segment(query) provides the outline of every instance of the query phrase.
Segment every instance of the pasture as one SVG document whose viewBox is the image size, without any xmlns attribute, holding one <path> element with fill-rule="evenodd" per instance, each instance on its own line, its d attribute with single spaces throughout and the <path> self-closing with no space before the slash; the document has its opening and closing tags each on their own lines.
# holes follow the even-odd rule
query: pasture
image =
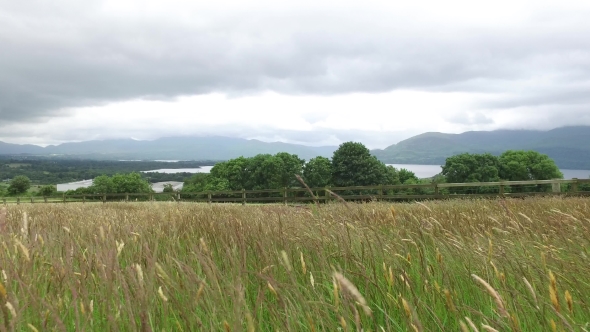
<svg viewBox="0 0 590 332">
<path fill-rule="evenodd" d="M 427 331 L 590 331 L 590 200 L 586 198 L 534 198 L 523 199 L 455 200 L 414 203 L 332 203 L 318 206 L 246 205 L 182 203 L 26 204 L 0 207 L 0 331 L 91 331 Z"/>
</svg>

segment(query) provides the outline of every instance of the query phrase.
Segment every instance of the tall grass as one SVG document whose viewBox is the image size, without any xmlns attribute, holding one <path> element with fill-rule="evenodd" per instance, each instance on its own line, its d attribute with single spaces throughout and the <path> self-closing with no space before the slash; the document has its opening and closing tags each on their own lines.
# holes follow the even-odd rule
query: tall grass
<svg viewBox="0 0 590 332">
<path fill-rule="evenodd" d="M 589 330 L 590 268 L 588 253 L 590 246 L 590 200 L 581 198 L 533 198 L 521 200 L 462 200 L 405 204 L 343 204 L 311 205 L 298 208 L 272 205 L 254 206 L 165 203 L 50 204 L 9 206 L 2 221 L 0 256 L 0 331 L 42 330 L 245 331 L 528 331 Z"/>
</svg>

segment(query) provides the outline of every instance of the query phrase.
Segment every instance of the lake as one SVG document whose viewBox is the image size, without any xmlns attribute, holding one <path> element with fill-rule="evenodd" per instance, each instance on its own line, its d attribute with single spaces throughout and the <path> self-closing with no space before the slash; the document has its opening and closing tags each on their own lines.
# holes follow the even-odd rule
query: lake
<svg viewBox="0 0 590 332">
<path fill-rule="evenodd" d="M 441 166 L 437 165 L 428 165 L 406 164 L 387 164 L 399 169 L 404 168 L 415 173 L 418 178 L 429 178 L 441 172 Z M 185 172 L 188 173 L 209 173 L 213 166 L 203 166 L 199 168 L 164 169 L 161 169 L 148 171 L 144 171 L 144 173 L 149 172 L 170 173 L 168 174 Z M 564 175 L 564 179 L 573 179 L 571 178 L 588 179 L 590 176 L 590 170 L 576 170 L 562 169 L 561 171 Z"/>
</svg>

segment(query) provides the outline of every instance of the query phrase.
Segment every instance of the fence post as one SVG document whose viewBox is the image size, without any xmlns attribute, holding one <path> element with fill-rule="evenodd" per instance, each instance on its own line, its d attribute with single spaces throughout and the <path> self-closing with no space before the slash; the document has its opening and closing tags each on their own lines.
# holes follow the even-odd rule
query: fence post
<svg viewBox="0 0 590 332">
<path fill-rule="evenodd" d="M 435 183 L 434 186 L 435 197 L 436 195 L 437 199 L 440 194 L 440 191 L 438 185 L 438 183 Z"/>
<path fill-rule="evenodd" d="M 6 198 L 2 198 L 3 204 L 6 205 L 7 203 L 6 202 Z"/>
<path fill-rule="evenodd" d="M 246 204 L 246 194 L 245 189 L 242 189 L 242 205 L 245 206 Z"/>
<path fill-rule="evenodd" d="M 85 201 L 85 196 L 84 194 L 82 198 L 84 200 L 82 200 L 84 204 L 86 200 Z"/>
<path fill-rule="evenodd" d="M 208 204 L 211 204 L 212 202 L 212 195 L 209 191 L 208 196 Z"/>
<path fill-rule="evenodd" d="M 499 187 L 499 195 L 504 196 L 505 192 L 504 184 L 503 186 L 502 183 Z"/>
<path fill-rule="evenodd" d="M 65 192 L 62 197 L 63 203 L 66 203 L 66 197 Z"/>
<path fill-rule="evenodd" d="M 20 197 L 17 197 L 17 205 L 21 204 L 20 203 Z"/>
<path fill-rule="evenodd" d="M 31 203 L 33 204 L 34 203 L 34 199 L 32 195 L 30 198 Z"/>
<path fill-rule="evenodd" d="M 130 194 L 126 193 L 125 198 L 125 202 L 128 202 L 129 200 L 129 195 Z"/>
<path fill-rule="evenodd" d="M 103 198 L 102 196 L 103 200 L 103 204 L 107 203 L 106 202 L 106 194 L 103 194 Z"/>
<path fill-rule="evenodd" d="M 48 201 L 48 199 L 45 195 L 43 198 L 45 203 L 49 202 Z"/>
<path fill-rule="evenodd" d="M 383 198 L 383 185 L 381 184 L 379 185 L 378 194 L 378 200 L 382 200 Z"/>
<path fill-rule="evenodd" d="M 552 192 L 557 193 L 557 192 L 561 192 L 561 184 L 559 183 L 552 183 Z M 552 180 L 556 180 L 558 179 L 554 179 Z"/>
<path fill-rule="evenodd" d="M 330 200 L 330 195 L 328 191 L 330 187 L 325 187 L 325 193 L 324 191 L 325 201 L 324 199 L 325 203 L 328 203 Z"/>
<path fill-rule="evenodd" d="M 287 205 L 288 200 L 288 196 L 287 187 L 284 187 L 282 191 L 283 193 L 283 204 L 286 205 Z"/>
<path fill-rule="evenodd" d="M 573 178 L 572 181 L 573 181 L 571 186 L 571 190 L 573 193 L 577 193 L 578 191 L 578 178 Z"/>
</svg>

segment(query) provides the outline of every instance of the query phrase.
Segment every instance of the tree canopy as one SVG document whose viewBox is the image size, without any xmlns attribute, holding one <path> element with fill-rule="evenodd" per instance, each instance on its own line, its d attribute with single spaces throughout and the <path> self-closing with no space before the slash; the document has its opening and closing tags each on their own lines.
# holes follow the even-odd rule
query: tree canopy
<svg viewBox="0 0 590 332">
<path fill-rule="evenodd" d="M 334 152 L 332 160 L 332 184 L 337 187 L 358 186 L 365 186 L 385 184 L 387 177 L 387 169 L 384 163 L 380 162 L 377 158 L 371 155 L 370 150 L 360 143 L 356 142 L 347 142 L 340 145 L 338 149 Z"/>
<path fill-rule="evenodd" d="M 150 183 L 145 180 L 139 173 L 122 174 L 116 174 L 111 177 L 104 175 L 99 176 L 94 179 L 92 185 L 84 190 L 85 192 L 90 193 L 104 194 L 115 193 L 149 193 L 153 192 Z"/>
<path fill-rule="evenodd" d="M 196 174 L 186 181 L 183 191 L 188 192 L 238 190 L 244 189 L 249 190 L 274 189 L 301 187 L 295 175 L 301 175 L 308 186 L 318 188 L 329 186 L 354 186 L 400 184 L 400 178 L 418 180 L 413 173 L 406 170 L 399 171 L 378 161 L 362 143 L 347 142 L 341 145 L 339 149 L 334 153 L 332 160 L 324 157 L 313 158 L 307 162 L 296 155 L 287 153 L 267 154 L 260 154 L 250 158 L 242 157 L 215 164 L 209 175 Z"/>
<path fill-rule="evenodd" d="M 19 176 L 14 177 L 10 182 L 8 189 L 9 194 L 13 195 L 17 195 L 22 194 L 27 192 L 27 191 L 31 186 L 31 182 L 29 178 L 23 175 L 19 175 Z"/>
<path fill-rule="evenodd" d="M 445 178 L 445 182 L 452 183 L 487 182 L 508 181 L 547 180 L 549 179 L 563 178 L 563 174 L 559 170 L 555 163 L 546 155 L 533 151 L 514 151 L 510 150 L 497 157 L 488 153 L 482 154 L 473 154 L 465 153 L 448 158 L 443 168 L 442 174 Z M 495 189 L 491 187 L 483 187 L 476 189 L 469 189 L 466 191 L 475 191 L 481 193 L 494 191 Z M 547 189 L 547 186 L 540 185 L 536 188 L 542 192 Z M 505 190 L 521 190 L 524 188 L 505 188 Z M 451 191 L 457 191 L 461 189 L 454 189 Z"/>
<path fill-rule="evenodd" d="M 547 180 L 559 178 L 563 178 L 563 175 L 553 160 L 546 155 L 533 151 L 518 151 L 510 150 L 505 152 L 499 157 L 500 169 L 500 178 L 511 181 L 530 180 Z"/>
</svg>

